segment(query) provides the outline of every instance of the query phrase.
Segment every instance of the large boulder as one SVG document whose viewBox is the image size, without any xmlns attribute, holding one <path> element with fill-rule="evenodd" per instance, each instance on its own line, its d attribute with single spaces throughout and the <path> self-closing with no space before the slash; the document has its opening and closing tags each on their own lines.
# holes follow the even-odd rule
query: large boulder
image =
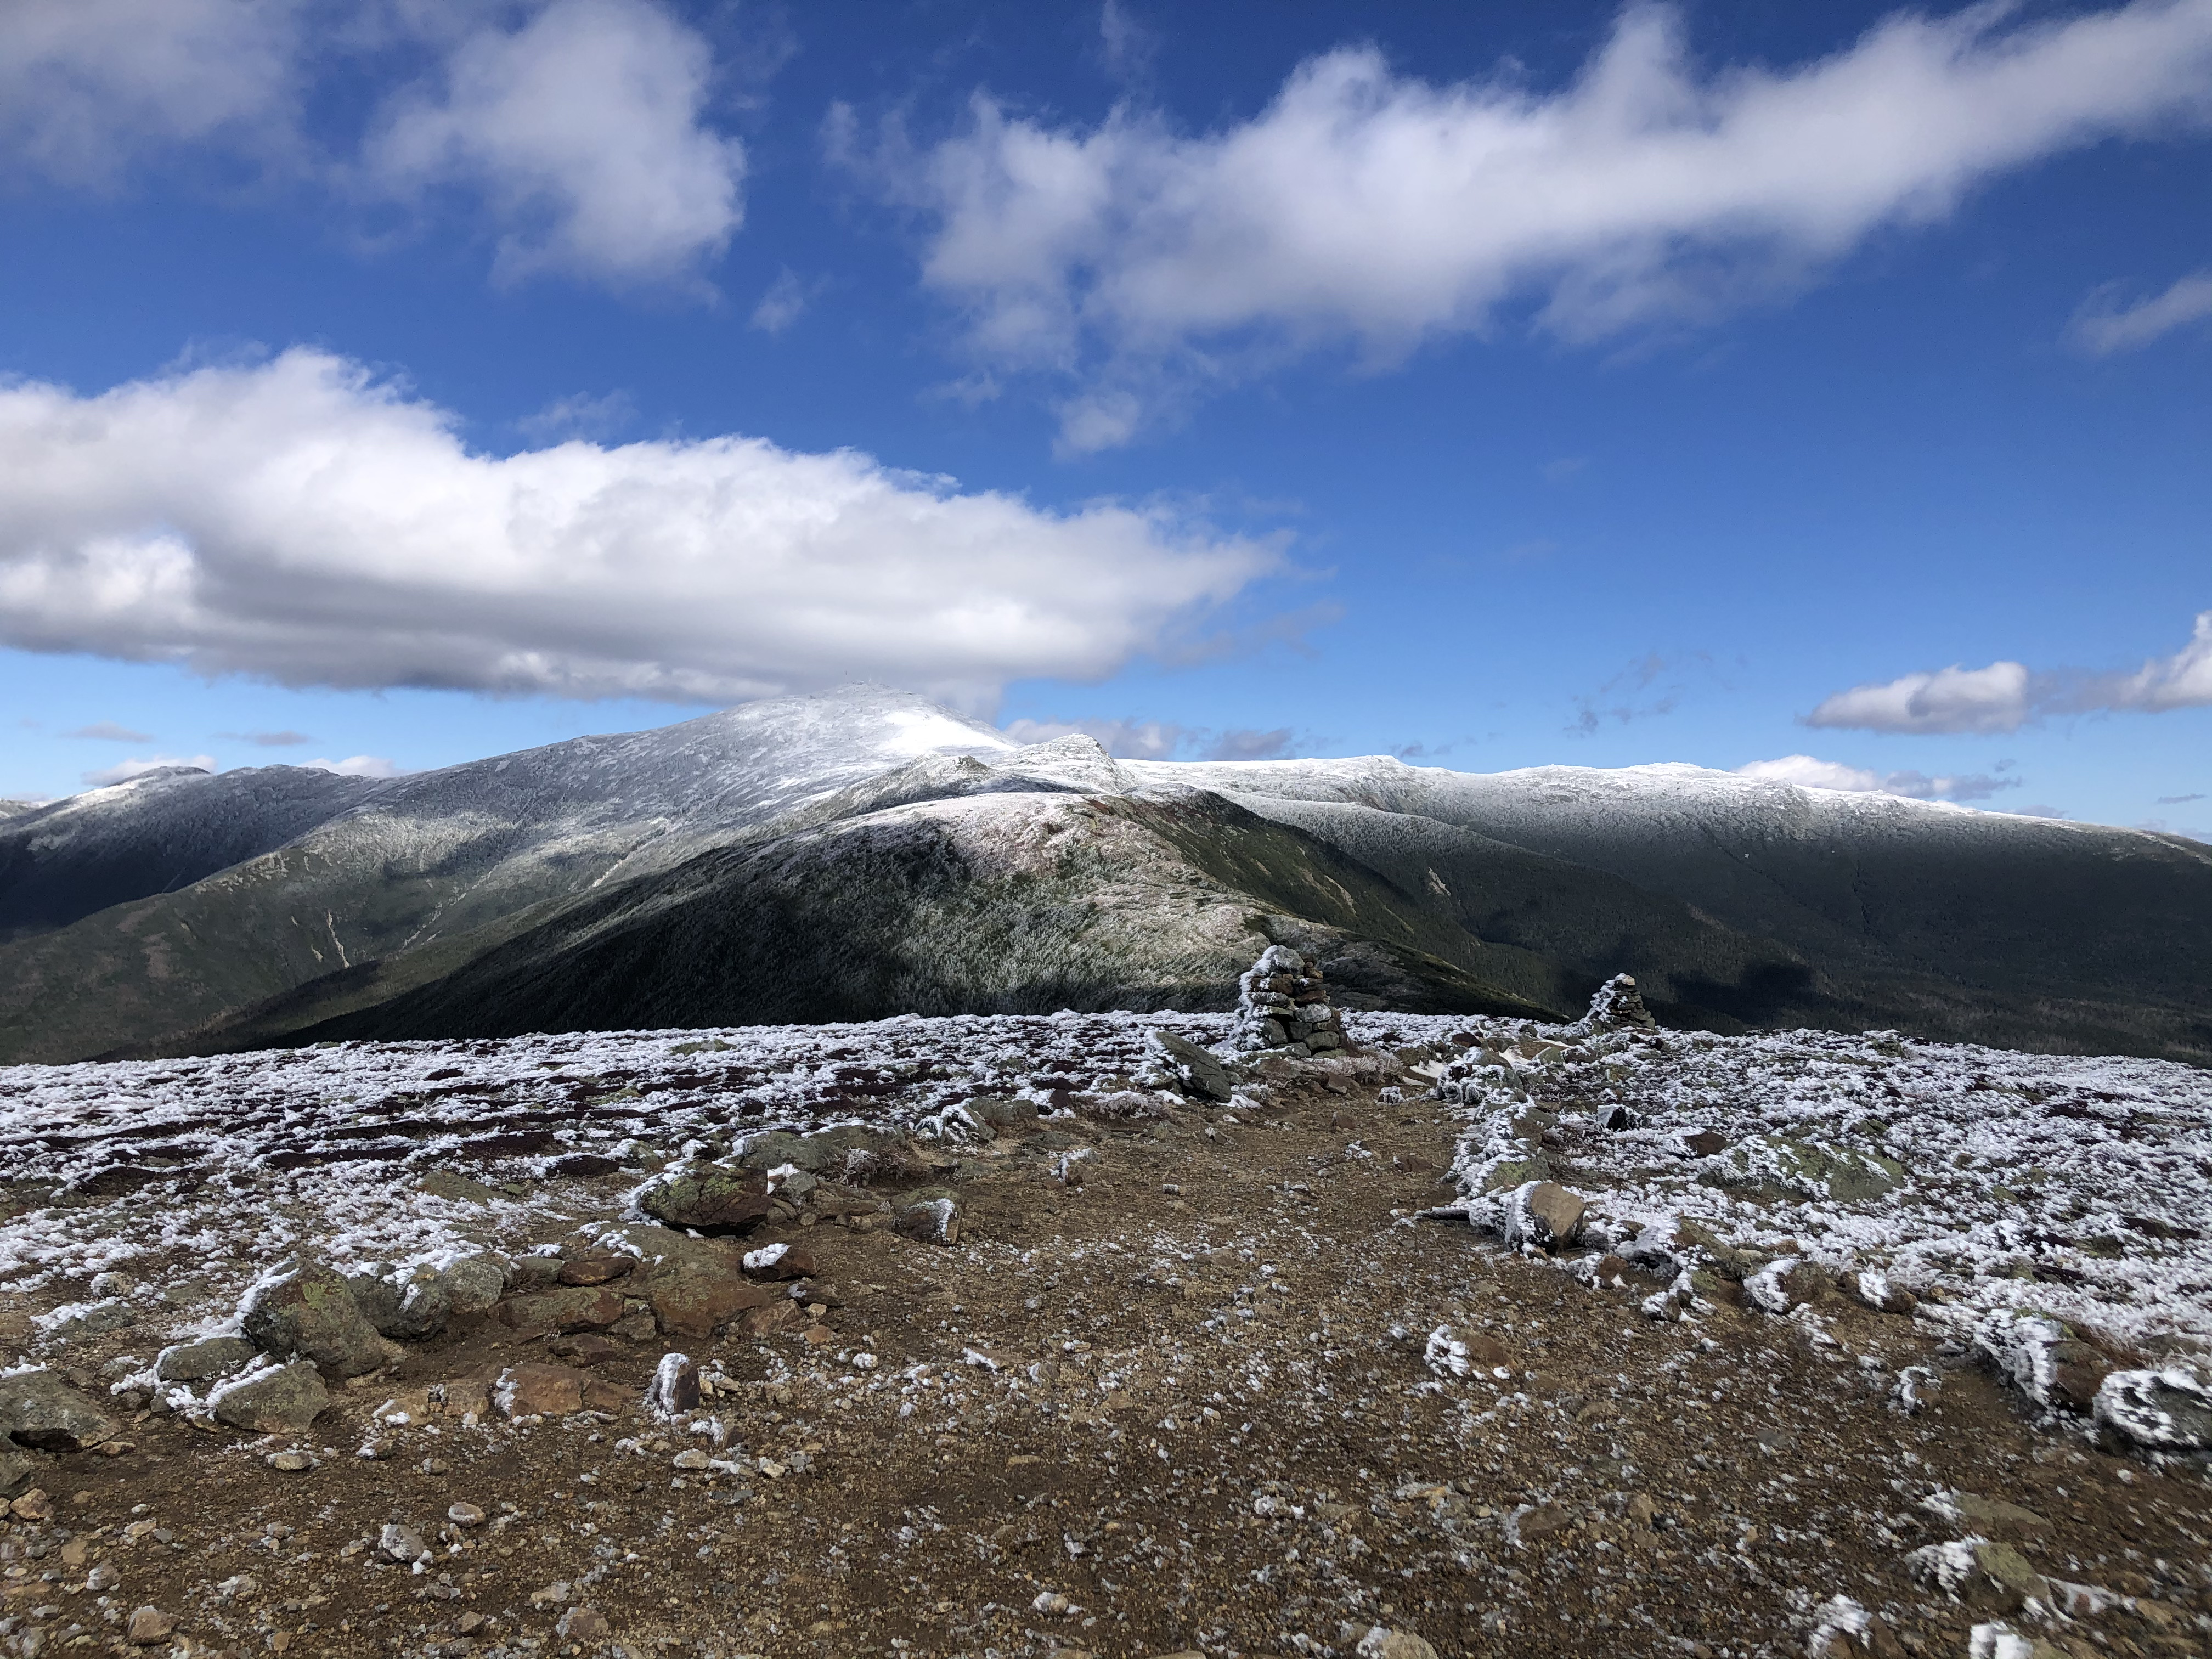
<svg viewBox="0 0 2212 1659">
<path fill-rule="evenodd" d="M 195 1383 L 234 1373 L 252 1362 L 260 1353 L 255 1344 L 243 1336 L 222 1334 L 206 1336 L 164 1347 L 157 1356 L 154 1374 L 162 1382 Z"/>
<path fill-rule="evenodd" d="M 252 1287 L 240 1310 L 242 1330 L 261 1350 L 279 1358 L 304 1358 L 346 1376 L 364 1374 L 393 1362 L 400 1354 L 363 1313 L 347 1279 L 326 1266 L 312 1261 L 295 1261 L 283 1265 Z"/>
<path fill-rule="evenodd" d="M 671 1226 L 708 1234 L 742 1234 L 752 1231 L 772 1212 L 768 1185 L 763 1176 L 745 1171 L 735 1171 L 712 1165 L 692 1165 L 665 1176 L 647 1187 L 637 1200 L 643 1212 Z"/>
<path fill-rule="evenodd" d="M 1174 1033 L 1156 1029 L 1148 1035 L 1149 1046 L 1188 1093 L 1221 1103 L 1230 1102 L 1235 1093 L 1232 1078 L 1220 1060 L 1207 1049 Z"/>
<path fill-rule="evenodd" d="M 519 1295 L 499 1304 L 495 1312 L 501 1322 L 519 1330 L 557 1330 L 564 1333 L 611 1327 L 623 1316 L 623 1298 L 617 1291 L 604 1285 L 556 1288 L 536 1293 Z"/>
<path fill-rule="evenodd" d="M 284 1364 L 269 1364 L 217 1384 L 209 1395 L 209 1406 L 219 1421 L 254 1434 L 303 1433 L 331 1402 L 318 1365 L 302 1358 Z"/>
<path fill-rule="evenodd" d="M 2094 1397 L 2094 1415 L 2100 1425 L 2139 1445 L 2166 1453 L 2197 1452 L 2212 1447 L 2212 1377 L 2174 1364 L 2158 1370 L 2115 1370 L 2104 1376 Z"/>
<path fill-rule="evenodd" d="M 626 1291 L 647 1300 L 664 1335 L 692 1338 L 711 1337 L 724 1323 L 750 1310 L 767 1306 L 784 1297 L 781 1290 L 750 1280 L 744 1267 L 744 1252 L 738 1246 L 714 1238 L 694 1239 L 669 1229 L 639 1225 L 626 1230 L 622 1237 L 640 1257 L 641 1267 L 623 1283 Z"/>
<path fill-rule="evenodd" d="M 70 1453 L 112 1440 L 121 1433 L 121 1423 L 101 1409 L 94 1401 L 50 1370 L 40 1370 L 0 1376 L 0 1436 L 37 1450 Z"/>
<path fill-rule="evenodd" d="M 879 1125 L 848 1124 L 807 1133 L 774 1130 L 750 1142 L 738 1163 L 744 1170 L 763 1174 L 787 1166 L 818 1179 L 863 1178 L 878 1172 L 881 1167 L 904 1168 L 913 1161 L 912 1141 L 902 1131 Z"/>
</svg>

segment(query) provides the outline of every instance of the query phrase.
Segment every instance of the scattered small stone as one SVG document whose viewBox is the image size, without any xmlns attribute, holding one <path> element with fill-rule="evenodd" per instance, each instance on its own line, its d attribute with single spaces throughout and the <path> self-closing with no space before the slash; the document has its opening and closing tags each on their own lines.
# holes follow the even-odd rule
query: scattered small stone
<svg viewBox="0 0 2212 1659">
<path fill-rule="evenodd" d="M 385 1556 L 402 1565 L 410 1565 L 428 1559 L 433 1552 L 416 1528 L 401 1523 L 387 1523 L 381 1528 L 377 1547 Z"/>
<path fill-rule="evenodd" d="M 567 1610 L 556 1622 L 556 1632 L 563 1638 L 576 1641 L 593 1641 L 606 1638 L 611 1628 L 608 1620 L 596 1610 L 587 1607 L 579 1606 Z"/>
<path fill-rule="evenodd" d="M 130 1616 L 126 1630 L 126 1640 L 136 1645 L 152 1645 L 167 1641 L 176 1628 L 177 1620 L 173 1615 L 149 1605 L 137 1608 Z"/>
<path fill-rule="evenodd" d="M 702 1401 L 702 1387 L 698 1366 L 687 1354 L 672 1352 L 663 1355 L 645 1398 L 647 1407 L 665 1419 L 695 1412 Z"/>
<path fill-rule="evenodd" d="M 483 1524 L 486 1517 L 484 1510 L 479 1505 L 462 1501 L 458 1501 L 449 1505 L 446 1512 L 447 1519 L 455 1525 L 465 1528 L 473 1528 Z"/>
<path fill-rule="evenodd" d="M 318 1462 L 311 1454 L 296 1449 L 272 1452 L 264 1460 L 270 1468 L 282 1472 L 300 1473 L 312 1470 L 318 1467 Z"/>
</svg>

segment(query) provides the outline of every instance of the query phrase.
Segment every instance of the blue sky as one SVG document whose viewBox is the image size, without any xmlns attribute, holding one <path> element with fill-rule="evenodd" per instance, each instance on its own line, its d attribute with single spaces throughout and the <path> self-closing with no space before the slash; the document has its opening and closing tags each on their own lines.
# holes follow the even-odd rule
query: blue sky
<svg viewBox="0 0 2212 1659">
<path fill-rule="evenodd" d="M 1899 13 L 1875 6 L 849 5 L 679 4 L 643 0 L 16 0 L 0 29 L 0 796 L 49 797 L 153 760 L 415 769 L 862 677 L 916 688 L 1038 735 L 1080 725 L 1129 754 L 1397 753 L 1463 769 L 1670 761 L 2212 834 L 2211 0 Z"/>
</svg>

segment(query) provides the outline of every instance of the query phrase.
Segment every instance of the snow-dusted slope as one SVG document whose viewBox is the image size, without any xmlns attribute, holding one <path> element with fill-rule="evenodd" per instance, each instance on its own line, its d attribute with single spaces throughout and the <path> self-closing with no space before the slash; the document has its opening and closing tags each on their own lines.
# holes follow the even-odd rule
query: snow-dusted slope
<svg viewBox="0 0 2212 1659">
<path fill-rule="evenodd" d="M 255 1042 L 360 1015 L 381 1036 L 371 1009 L 414 1007 L 443 1036 L 482 1007 L 574 1025 L 804 1018 L 914 1007 L 1029 1007 L 1062 994 L 1092 1006 L 1212 1006 L 1246 943 L 1286 929 L 1401 953 L 1377 979 L 1437 1006 L 1569 1008 L 1607 973 L 1631 968 L 1670 1018 L 1709 1025 L 1893 1026 L 1941 1038 L 2212 1059 L 2212 850 L 2170 837 L 1822 790 L 1677 766 L 1462 775 L 1385 759 L 1221 763 L 1117 763 L 1082 737 L 1022 748 L 989 727 L 902 693 L 857 687 L 821 696 L 772 700 L 653 731 L 583 739 L 378 785 L 287 842 L 173 891 L 0 949 L 0 1059 L 62 1059 L 168 1042 L 210 1024 Z M 165 784 L 179 801 L 232 786 L 233 775 Z M 1072 794 L 1122 807 L 1085 818 L 1055 805 Z M 1007 863 L 1006 846 L 1043 846 L 1054 823 L 1052 854 Z"/>
<path fill-rule="evenodd" d="M 60 927 L 110 906 L 179 888 L 282 845 L 392 786 L 311 768 L 274 766 L 235 770 L 216 777 L 197 768 L 162 768 L 118 784 L 10 813 L 0 809 L 0 940 Z"/>
</svg>

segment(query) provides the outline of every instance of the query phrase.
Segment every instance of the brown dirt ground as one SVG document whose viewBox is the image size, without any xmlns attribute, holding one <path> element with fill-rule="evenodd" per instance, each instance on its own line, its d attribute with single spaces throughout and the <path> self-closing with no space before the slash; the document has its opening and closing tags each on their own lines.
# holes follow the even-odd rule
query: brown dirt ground
<svg viewBox="0 0 2212 1659">
<path fill-rule="evenodd" d="M 1311 1077 L 1251 1123 L 1194 1105 L 1153 1125 L 1109 1127 L 1066 1186 L 1052 1158 L 1019 1151 L 963 1166 L 966 1235 L 951 1249 L 829 1224 L 775 1232 L 815 1251 L 830 1309 L 811 1331 L 726 1336 L 691 1351 L 730 1382 L 702 1405 L 726 1445 L 624 1407 L 519 1426 L 439 1415 L 379 1430 L 372 1410 L 443 1382 L 453 1397 L 544 1345 L 474 1320 L 344 1390 L 310 1437 L 319 1467 L 289 1474 L 266 1466 L 270 1443 L 147 1417 L 125 1455 L 56 1459 L 42 1474 L 52 1515 L 6 1523 L 0 1652 L 119 1650 L 131 1610 L 150 1605 L 177 1618 L 176 1648 L 244 1654 L 1135 1655 L 1348 1652 L 1361 1625 L 1389 1626 L 1452 1654 L 1804 1654 L 1816 1604 L 1847 1594 L 1882 1618 L 1879 1651 L 1966 1656 L 1972 1625 L 1997 1617 L 2071 1655 L 2212 1653 L 2207 1484 L 2032 1427 L 2015 1395 L 1931 1346 L 1913 1323 L 1840 1303 L 1821 1309 L 1838 1346 L 1820 1351 L 1793 1324 L 1725 1308 L 1692 1323 L 1658 1324 L 1638 1309 L 1649 1287 L 1598 1290 L 1417 1212 L 1443 1198 L 1453 1127 L 1444 1107 L 1328 1092 Z M 2130 1598 L 2100 1613 L 2030 1626 L 1991 1582 L 1950 1595 L 1913 1582 L 1905 1553 L 1960 1533 L 1918 1502 L 1936 1487 L 2005 1498 L 2048 1522 L 2006 1534 L 2037 1571 Z M 1422 1360 L 1426 1332 L 1449 1322 L 1502 1343 L 1511 1376 L 1438 1381 Z M 666 1344 L 622 1341 L 592 1370 L 636 1402 Z M 416 1527 L 441 1553 L 422 1574 L 383 1559 L 374 1539 L 392 1521 Z M 1935 1367 L 1941 1386 L 1917 1416 L 1890 1408 L 1889 1382 L 1908 1363 Z M 744 1471 L 678 1472 L 672 1458 L 696 1445 Z M 481 1505 L 491 1522 L 439 1536 L 454 1502 Z M 613 1199 L 625 1182 L 576 1184 Z"/>
</svg>

